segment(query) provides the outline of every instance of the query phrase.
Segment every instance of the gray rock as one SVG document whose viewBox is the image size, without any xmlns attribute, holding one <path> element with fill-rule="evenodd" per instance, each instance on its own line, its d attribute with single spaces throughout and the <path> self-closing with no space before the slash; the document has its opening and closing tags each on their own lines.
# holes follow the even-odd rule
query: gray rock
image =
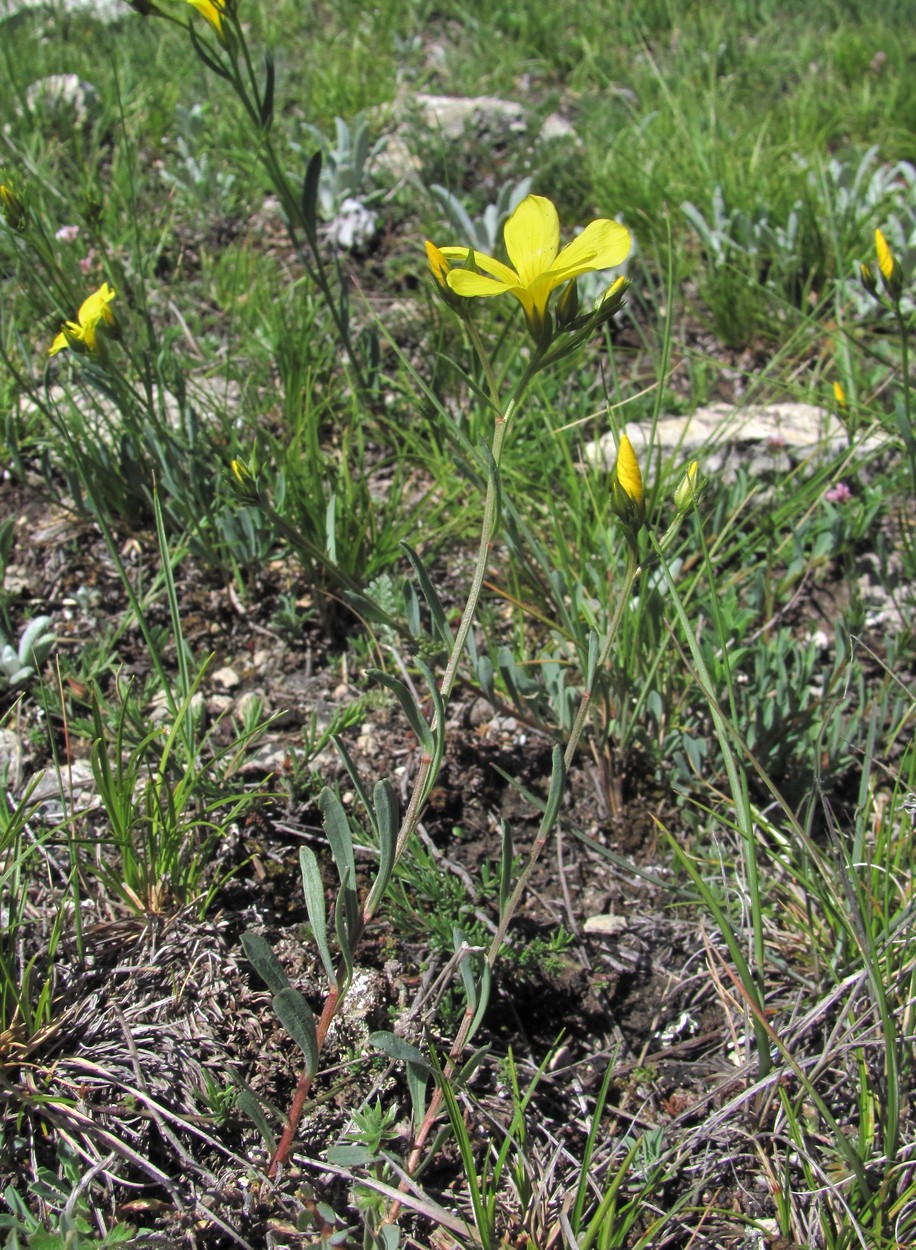
<svg viewBox="0 0 916 1250">
<path fill-rule="evenodd" d="M 697 409 L 690 417 L 663 417 L 656 427 L 654 442 L 649 446 L 651 428 L 631 425 L 626 429 L 644 473 L 657 472 L 658 462 L 675 457 L 686 462 L 699 458 L 704 477 L 715 476 L 727 484 L 734 480 L 739 466 L 744 465 L 754 474 L 784 474 L 800 464 L 835 457 L 848 448 L 847 430 L 835 415 L 814 405 L 795 402 L 780 402 L 766 405 L 740 407 L 722 403 Z M 612 468 L 618 455 L 612 433 L 585 446 L 585 457 L 590 463 Z M 888 439 L 872 435 L 857 441 L 857 459 L 888 447 Z"/>
<path fill-rule="evenodd" d="M 415 103 L 420 113 L 420 119 L 431 129 L 439 131 L 445 139 L 457 140 L 463 137 L 468 127 L 487 134 L 524 132 L 526 125 L 525 111 L 521 105 L 492 96 L 467 97 L 435 96 L 420 93 L 415 98 Z"/>
</svg>

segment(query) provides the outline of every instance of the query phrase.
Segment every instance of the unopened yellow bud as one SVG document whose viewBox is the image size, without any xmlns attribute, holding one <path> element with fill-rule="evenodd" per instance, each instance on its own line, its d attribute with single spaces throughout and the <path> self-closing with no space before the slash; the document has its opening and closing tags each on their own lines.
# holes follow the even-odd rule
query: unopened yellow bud
<svg viewBox="0 0 916 1250">
<path fill-rule="evenodd" d="M 875 243 L 879 269 L 884 287 L 891 299 L 895 302 L 899 300 L 902 290 L 902 272 L 897 264 L 884 235 L 880 229 L 875 230 Z"/>
<path fill-rule="evenodd" d="M 238 495 L 243 502 L 250 504 L 256 503 L 259 498 L 259 490 L 256 478 L 257 467 L 255 463 L 254 474 L 246 463 L 238 459 L 232 459 L 230 463 L 231 481 Z"/>
<path fill-rule="evenodd" d="M 26 223 L 26 210 L 21 200 L 11 188 L 4 184 L 0 184 L 0 210 L 8 226 L 13 230 L 20 231 Z"/>
<path fill-rule="evenodd" d="M 642 477 L 637 458 L 628 436 L 624 433 L 621 437 L 612 487 L 612 506 L 617 515 L 626 526 L 635 532 L 641 527 L 645 519 L 645 503 Z"/>
<path fill-rule="evenodd" d="M 873 298 L 879 299 L 877 285 L 871 267 L 865 263 L 861 263 L 859 271 L 861 280 L 864 288 Z"/>
</svg>

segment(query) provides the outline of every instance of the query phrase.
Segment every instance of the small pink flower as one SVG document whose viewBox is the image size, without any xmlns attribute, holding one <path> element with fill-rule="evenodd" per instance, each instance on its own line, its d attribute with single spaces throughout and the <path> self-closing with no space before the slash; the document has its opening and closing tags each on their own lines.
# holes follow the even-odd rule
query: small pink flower
<svg viewBox="0 0 916 1250">
<path fill-rule="evenodd" d="M 95 249 L 90 249 L 87 255 L 79 261 L 79 267 L 83 275 L 88 275 L 92 269 L 96 255 Z"/>
<path fill-rule="evenodd" d="M 55 232 L 55 238 L 66 243 L 71 243 L 75 241 L 79 235 L 80 231 L 79 225 L 64 225 Z"/>
<path fill-rule="evenodd" d="M 824 498 L 830 502 L 835 503 L 848 503 L 853 497 L 852 492 L 848 486 L 843 482 L 839 482 L 825 492 Z"/>
</svg>

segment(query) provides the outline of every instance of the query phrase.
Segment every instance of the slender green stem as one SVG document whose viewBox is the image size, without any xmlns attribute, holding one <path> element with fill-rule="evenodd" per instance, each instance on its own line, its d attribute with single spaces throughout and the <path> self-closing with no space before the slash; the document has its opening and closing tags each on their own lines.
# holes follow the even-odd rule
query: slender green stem
<svg viewBox="0 0 916 1250">
<path fill-rule="evenodd" d="M 894 308 L 900 334 L 903 407 L 906 430 L 906 441 L 913 491 L 916 496 L 916 440 L 913 433 L 911 402 L 911 392 L 908 357 L 908 329 L 906 321 L 902 313 L 899 301 L 896 301 Z"/>
<path fill-rule="evenodd" d="M 634 584 L 640 572 L 635 545 L 631 537 L 629 542 L 627 564 L 624 580 L 591 682 L 584 690 L 564 757 L 564 765 L 567 769 L 574 757 L 588 717 L 595 682 L 606 665 Z M 525 866 L 520 874 L 501 914 L 499 922 L 487 952 L 486 965 L 492 970 L 496 965 L 511 921 L 524 894 L 553 826 L 545 821 L 538 833 Z M 411 1175 L 419 1165 L 425 1143 L 440 1111 L 443 1099 L 441 1084 L 434 1092 L 406 1167 L 406 1172 Z M 452 1080 L 469 1035 L 475 1012 L 469 1008 L 464 1015 L 451 1048 L 445 1071 L 445 1082 Z M 396 1218 L 395 1208 L 388 1215 L 389 1222 Z"/>
<path fill-rule="evenodd" d="M 699 643 L 688 619 L 669 568 L 659 545 L 650 536 L 670 598 L 685 636 L 717 734 L 735 809 L 735 818 L 742 838 L 748 882 L 753 931 L 755 967 L 749 980 L 744 976 L 745 989 L 757 1009 L 752 1014 L 757 1051 L 758 1071 L 761 1078 L 767 1075 L 772 1066 L 768 1034 L 764 1026 L 764 1005 L 762 973 L 765 954 L 756 857 L 756 843 L 744 772 L 740 772 L 731 744 L 729 728 L 715 695 L 710 675 Z"/>
<path fill-rule="evenodd" d="M 441 701 L 445 710 L 456 679 L 459 664 L 474 619 L 490 554 L 498 517 L 499 489 L 498 475 L 509 421 L 517 416 L 524 395 L 541 362 L 541 354 L 535 351 L 504 411 L 497 405 L 491 454 L 492 460 L 487 486 L 478 555 L 466 603 L 440 685 Z M 394 860 L 398 861 L 417 826 L 423 804 L 435 779 L 433 754 L 424 753 L 419 765 L 410 799 L 398 832 Z M 288 1158 L 311 1084 L 311 1076 L 307 1066 L 301 1074 L 281 1139 L 271 1161 L 268 1173 L 272 1177 Z M 319 1047 L 323 1041 L 327 1028 L 343 1001 L 345 978 L 340 975 L 337 985 L 329 989 L 318 1027 Z M 473 1018 L 472 1013 L 466 1015 L 460 1035 L 462 1048 Z M 360 936 L 374 912 L 363 910 L 359 930 Z M 430 728 L 435 736 L 445 730 L 435 714 Z M 481 358 L 491 383 L 495 388 L 495 381 L 486 356 L 483 352 Z M 436 1114 L 441 1103 L 436 1102 Z"/>
</svg>

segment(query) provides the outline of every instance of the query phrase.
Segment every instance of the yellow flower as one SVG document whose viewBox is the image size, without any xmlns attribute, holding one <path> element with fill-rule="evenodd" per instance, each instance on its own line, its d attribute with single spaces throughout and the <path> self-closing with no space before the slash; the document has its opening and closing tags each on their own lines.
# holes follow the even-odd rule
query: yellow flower
<svg viewBox="0 0 916 1250">
<path fill-rule="evenodd" d="M 680 513 L 684 513 L 690 510 L 699 495 L 699 470 L 698 461 L 694 460 L 690 465 L 675 492 L 674 500 L 676 509 Z"/>
<path fill-rule="evenodd" d="M 225 11 L 224 0 L 187 0 L 192 6 L 196 8 L 212 27 L 221 43 L 226 43 L 223 25 L 223 16 Z"/>
<path fill-rule="evenodd" d="M 79 309 L 76 322 L 67 321 L 49 349 L 49 354 L 53 355 L 66 348 L 93 353 L 98 351 L 98 329 L 101 322 L 113 330 L 117 324 L 114 315 L 108 305 L 115 296 L 115 292 L 105 281 L 100 288 L 86 299 Z"/>
<path fill-rule="evenodd" d="M 902 291 L 902 274 L 888 245 L 885 237 L 880 229 L 875 229 L 875 243 L 879 269 L 884 287 L 891 299 L 897 302 Z"/>
<path fill-rule="evenodd" d="M 838 410 L 842 413 L 845 413 L 847 409 L 847 401 L 844 389 L 838 381 L 834 381 L 833 386 L 834 396 Z"/>
<path fill-rule="evenodd" d="M 546 321 L 548 300 L 553 290 L 585 273 L 619 265 L 630 251 L 630 235 L 626 227 L 608 219 L 598 219 L 590 223 L 579 236 L 561 250 L 559 220 L 555 205 L 544 197 L 529 195 L 519 204 L 506 223 L 504 237 L 510 266 L 466 247 L 453 246 L 441 248 L 441 255 L 449 261 L 453 258 L 465 261 L 470 257 L 483 274 L 467 269 L 451 269 L 447 275 L 448 285 L 455 294 L 464 297 L 490 297 L 508 292 L 522 304 L 531 335 L 540 341 Z"/>
<path fill-rule="evenodd" d="M 612 488 L 612 501 L 614 510 L 623 523 L 635 531 L 639 529 L 645 518 L 645 502 L 641 471 L 632 445 L 626 433 L 621 435 Z"/>
</svg>

